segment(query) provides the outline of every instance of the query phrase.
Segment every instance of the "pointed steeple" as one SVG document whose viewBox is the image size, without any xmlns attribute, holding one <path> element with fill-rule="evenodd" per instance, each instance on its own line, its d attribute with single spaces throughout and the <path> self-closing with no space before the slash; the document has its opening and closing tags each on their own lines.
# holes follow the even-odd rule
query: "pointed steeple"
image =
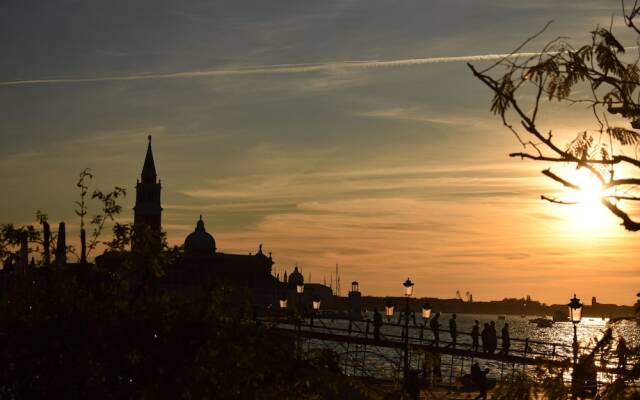
<svg viewBox="0 0 640 400">
<path fill-rule="evenodd" d="M 155 166 L 153 156 L 151 144 L 152 135 L 148 135 L 148 145 L 145 159 L 144 164 L 142 171 L 141 178 L 142 182 L 146 182 L 155 183 L 157 178 Z"/>
<path fill-rule="evenodd" d="M 156 171 L 151 144 L 151 136 L 148 136 L 148 146 L 140 180 L 136 184 L 136 201 L 134 209 L 134 225 L 144 224 L 156 232 L 161 232 L 161 215 L 162 211 L 161 202 L 161 185 L 157 178 Z"/>
</svg>

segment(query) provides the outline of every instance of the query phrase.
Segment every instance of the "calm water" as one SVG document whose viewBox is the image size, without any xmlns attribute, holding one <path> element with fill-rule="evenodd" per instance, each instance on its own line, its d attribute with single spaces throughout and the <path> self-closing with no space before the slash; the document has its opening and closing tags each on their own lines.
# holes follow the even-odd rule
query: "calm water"
<svg viewBox="0 0 640 400">
<path fill-rule="evenodd" d="M 573 340 L 573 325 L 569 322 L 557 322 L 548 328 L 540 328 L 528 321 L 538 316 L 519 317 L 506 315 L 504 320 L 498 318 L 498 315 L 477 314 L 457 314 L 458 348 L 470 348 L 471 337 L 462 333 L 471 331 L 474 320 L 479 320 L 481 329 L 485 322 L 495 321 L 498 336 L 505 323 L 509 323 L 509 329 L 512 341 L 510 354 L 523 355 L 524 343 L 516 339 L 528 339 L 534 352 L 550 356 L 554 351 L 558 357 L 571 356 L 571 347 Z M 600 318 L 584 318 L 578 326 L 578 339 L 581 347 L 590 347 L 600 338 L 609 326 L 608 321 Z M 379 354 L 367 353 L 365 362 L 369 365 L 375 365 L 377 369 L 389 372 L 396 368 L 390 360 L 399 360 L 399 351 L 390 349 L 377 350 Z M 622 336 L 631 344 L 640 344 L 640 330 L 634 321 L 622 321 L 611 325 L 616 338 Z M 450 375 L 457 376 L 469 372 L 470 363 L 468 359 L 464 362 L 458 359 L 453 365 L 454 371 L 451 375 L 451 356 L 442 355 L 442 374 L 446 381 Z M 490 375 L 496 377 L 511 371 L 509 366 L 504 366 L 497 362 L 480 360 L 481 368 L 490 368 Z M 350 322 L 343 320 L 324 320 L 314 323 L 314 330 L 322 330 L 322 325 L 347 329 Z M 399 336 L 402 328 L 386 324 L 381 330 L 382 336 Z M 358 352 L 358 347 L 333 344 L 334 350 L 341 354 Z M 352 335 L 361 335 L 366 328 L 364 321 L 352 324 Z M 441 330 L 448 330 L 448 324 L 451 314 L 443 313 L 440 318 Z M 413 327 L 413 320 L 410 320 L 410 337 L 418 338 L 420 334 L 420 327 Z M 449 332 L 440 332 L 441 347 L 450 340 Z M 423 339 L 428 343 L 433 338 L 430 329 L 423 329 Z M 327 345 L 317 341 L 307 343 L 308 349 L 319 348 Z M 421 356 L 417 355 L 413 357 L 414 367 L 418 368 Z M 348 363 L 358 365 L 358 356 L 352 356 Z M 397 323 L 399 315 L 396 312 L 390 323 Z M 416 322 L 421 326 L 422 318 L 416 313 Z M 373 326 L 369 325 L 369 335 L 372 335 Z M 547 345 L 538 344 L 537 341 L 551 343 Z M 357 366 L 352 368 L 353 373 L 358 373 Z M 498 339 L 498 351 L 502 345 Z M 372 320 L 372 313 L 368 313 L 368 317 Z M 385 316 L 384 321 L 388 321 Z"/>
</svg>

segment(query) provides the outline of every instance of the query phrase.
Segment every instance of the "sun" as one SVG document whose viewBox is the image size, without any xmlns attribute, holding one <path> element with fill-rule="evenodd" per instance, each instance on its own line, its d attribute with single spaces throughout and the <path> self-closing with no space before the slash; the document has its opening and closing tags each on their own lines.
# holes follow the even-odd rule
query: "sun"
<svg viewBox="0 0 640 400">
<path fill-rule="evenodd" d="M 606 194 L 600 181 L 589 171 L 585 169 L 576 170 L 573 178 L 569 180 L 577 185 L 582 189 L 575 191 L 577 201 L 578 203 L 591 206 L 595 205 L 602 206 L 601 199 Z"/>
<path fill-rule="evenodd" d="M 602 203 L 602 199 L 608 194 L 600 181 L 591 172 L 584 168 L 576 169 L 572 168 L 562 175 L 570 182 L 580 187 L 580 190 L 575 190 L 569 189 L 563 196 L 563 200 L 574 204 L 566 207 L 565 211 L 572 225 L 580 229 L 587 228 L 591 229 L 596 228 L 602 228 L 608 226 L 611 222 L 611 215 Z"/>
</svg>

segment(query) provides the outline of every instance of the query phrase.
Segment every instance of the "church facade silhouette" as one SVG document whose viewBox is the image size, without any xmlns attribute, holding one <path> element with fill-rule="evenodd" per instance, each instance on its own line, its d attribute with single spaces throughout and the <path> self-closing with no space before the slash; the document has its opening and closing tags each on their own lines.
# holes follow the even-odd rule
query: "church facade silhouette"
<svg viewBox="0 0 640 400">
<path fill-rule="evenodd" d="M 167 267 L 165 279 L 169 285 L 197 285 L 213 281 L 218 281 L 232 285 L 254 288 L 272 288 L 280 286 L 280 282 L 271 274 L 273 263 L 271 255 L 264 255 L 261 244 L 255 254 L 231 254 L 218 251 L 214 237 L 206 231 L 204 221 L 201 215 L 194 230 L 186 237 L 183 245 L 176 249 L 179 256 L 177 261 Z M 134 208 L 134 225 L 137 229 L 148 230 L 158 233 L 162 231 L 161 183 L 158 178 L 152 149 L 151 136 L 149 136 L 147 148 L 141 175 L 136 184 L 136 199 Z"/>
<path fill-rule="evenodd" d="M 205 229 L 205 222 L 200 214 L 193 232 L 189 233 L 181 246 L 174 248 L 175 259 L 170 265 L 166 266 L 162 280 L 165 287 L 180 290 L 205 285 L 215 282 L 231 288 L 249 288 L 254 299 L 259 303 L 272 304 L 283 294 L 289 296 L 295 294 L 295 285 L 304 282 L 303 276 L 295 268 L 293 273 L 282 281 L 272 275 L 273 261 L 271 253 L 265 254 L 261 243 L 255 253 L 241 254 L 226 253 L 219 250 L 217 240 Z M 162 186 L 157 174 L 150 135 L 140 178 L 136 181 L 136 199 L 134 207 L 134 231 L 150 231 L 160 235 L 162 231 L 162 207 L 161 194 Z M 332 297 L 332 290 L 325 285 L 305 283 L 305 297 L 319 297 L 326 299 Z M 122 255 L 106 252 L 96 258 L 96 263 L 106 266 L 110 265 L 114 266 L 122 262 Z"/>
</svg>

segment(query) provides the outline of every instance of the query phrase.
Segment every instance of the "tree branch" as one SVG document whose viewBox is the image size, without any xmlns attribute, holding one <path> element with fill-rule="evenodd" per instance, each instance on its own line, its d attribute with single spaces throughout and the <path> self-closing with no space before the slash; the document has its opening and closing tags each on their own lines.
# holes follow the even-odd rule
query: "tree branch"
<svg viewBox="0 0 640 400">
<path fill-rule="evenodd" d="M 624 185 L 640 185 L 640 178 L 626 178 L 624 179 L 613 179 L 608 183 L 604 187 L 607 188 Z"/>
<path fill-rule="evenodd" d="M 554 198 L 549 197 L 545 195 L 541 195 L 540 197 L 541 199 L 555 204 L 566 205 L 572 205 L 579 204 L 576 202 L 569 202 L 561 200 Z"/>
<path fill-rule="evenodd" d="M 640 161 L 627 156 L 621 155 L 615 155 L 610 159 L 588 159 L 584 160 L 570 159 L 558 157 L 538 156 L 522 152 L 509 153 L 509 157 L 519 157 L 522 159 L 526 158 L 534 160 L 554 162 L 567 162 L 565 163 L 578 162 L 596 164 L 603 164 L 605 165 L 618 164 L 622 162 L 626 162 L 638 167 L 640 167 Z"/>
<path fill-rule="evenodd" d="M 609 209 L 612 213 L 618 217 L 623 221 L 622 225 L 628 230 L 633 232 L 640 231 L 640 223 L 634 221 L 629 217 L 627 213 L 621 210 L 615 205 L 606 199 L 602 199 L 601 201 L 603 205 Z"/>
<path fill-rule="evenodd" d="M 608 199 L 621 200 L 636 201 L 640 201 L 640 197 L 632 196 L 627 196 L 611 195 L 608 195 L 603 197 L 603 198 Z"/>
<path fill-rule="evenodd" d="M 546 169 L 542 171 L 542 175 L 543 174 L 560 183 L 566 187 L 579 191 L 583 189 L 581 187 L 570 182 L 562 178 L 554 173 L 549 170 L 551 169 Z"/>
</svg>

